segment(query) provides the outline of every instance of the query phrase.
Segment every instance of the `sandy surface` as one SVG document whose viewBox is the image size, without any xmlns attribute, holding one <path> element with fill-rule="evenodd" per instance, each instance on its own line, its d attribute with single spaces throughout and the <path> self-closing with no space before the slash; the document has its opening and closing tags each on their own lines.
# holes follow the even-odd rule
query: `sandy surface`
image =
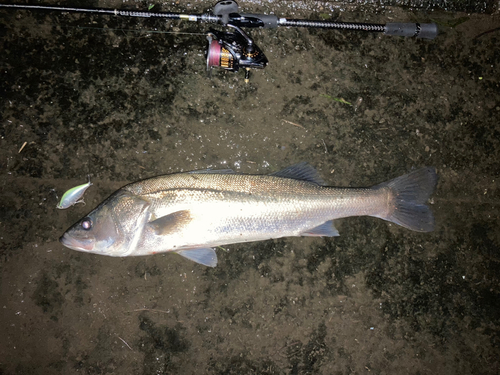
<svg viewBox="0 0 500 375">
<path fill-rule="evenodd" d="M 442 33 L 433 41 L 397 38 L 375 34 L 282 28 L 249 32 L 271 61 L 265 70 L 253 72 L 248 85 L 242 75 L 214 70 L 211 80 L 206 77 L 204 52 L 208 25 L 96 16 L 0 10 L 0 109 L 0 290 L 0 374 L 498 374 L 500 364 L 500 233 L 498 181 L 500 177 L 500 47 L 499 16 L 361 8 L 333 14 L 345 21 L 370 22 L 405 21 L 438 22 Z M 295 238 L 228 246 L 228 252 L 218 251 L 219 266 L 212 270 L 173 254 L 118 259 L 66 250 L 57 240 L 65 230 L 122 185 L 150 176 L 204 168 L 231 168 L 244 173 L 270 173 L 304 160 L 316 166 L 330 186 L 371 186 L 425 165 L 436 166 L 440 179 L 431 203 L 437 222 L 435 233 L 415 233 L 371 217 L 338 220 L 339 238 Z M 249 3 L 243 11 L 270 12 L 303 19 L 333 15 L 327 8 L 298 9 Z M 65 190 L 85 182 L 89 173 L 94 184 L 85 195 L 86 204 L 62 211 L 54 207 Z M 213 4 L 181 2 L 173 11 L 203 12 Z M 103 1 L 93 5 L 110 8 L 116 3 Z"/>
</svg>

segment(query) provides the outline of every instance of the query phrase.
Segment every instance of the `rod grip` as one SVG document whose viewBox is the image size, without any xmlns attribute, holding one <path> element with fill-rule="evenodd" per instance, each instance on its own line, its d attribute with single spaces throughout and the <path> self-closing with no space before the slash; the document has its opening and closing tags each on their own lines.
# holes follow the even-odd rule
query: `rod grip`
<svg viewBox="0 0 500 375">
<path fill-rule="evenodd" d="M 438 29 L 436 23 L 427 23 L 423 24 L 415 23 L 389 23 L 385 25 L 385 29 L 384 34 L 387 35 L 397 36 L 414 37 L 428 39 L 434 39 L 438 34 Z"/>
</svg>

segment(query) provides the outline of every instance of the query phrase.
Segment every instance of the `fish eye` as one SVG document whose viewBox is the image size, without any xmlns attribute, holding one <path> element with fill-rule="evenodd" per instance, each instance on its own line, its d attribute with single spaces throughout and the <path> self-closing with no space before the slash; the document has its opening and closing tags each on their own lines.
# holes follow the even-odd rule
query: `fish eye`
<svg viewBox="0 0 500 375">
<path fill-rule="evenodd" d="M 93 224 L 91 219 L 88 217 L 87 217 L 83 219 L 81 223 L 81 227 L 85 230 L 89 230 L 91 229 Z"/>
</svg>

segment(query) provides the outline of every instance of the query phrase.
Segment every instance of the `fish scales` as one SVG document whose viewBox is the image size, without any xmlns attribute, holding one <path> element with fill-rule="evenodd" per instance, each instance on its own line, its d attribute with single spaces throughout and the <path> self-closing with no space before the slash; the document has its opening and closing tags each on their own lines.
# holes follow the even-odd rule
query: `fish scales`
<svg viewBox="0 0 500 375">
<path fill-rule="evenodd" d="M 215 241 L 225 241 L 233 238 L 237 242 L 243 242 L 287 236 L 295 236 L 328 220 L 340 217 L 371 214 L 380 215 L 380 208 L 384 206 L 382 201 L 387 198 L 387 194 L 369 189 L 347 189 L 327 188 L 308 182 L 269 176 L 213 175 L 182 175 L 151 182 L 150 186 L 130 186 L 125 189 L 151 200 L 152 211 L 157 218 L 182 210 L 191 210 L 192 223 L 181 231 L 179 235 L 185 243 L 182 247 L 177 244 L 172 244 L 172 248 L 189 248 L 211 238 Z M 186 242 L 184 235 L 195 230 L 196 235 L 190 234 L 191 240 Z"/>
<path fill-rule="evenodd" d="M 338 236 L 333 220 L 345 217 L 367 215 L 382 218 L 416 231 L 431 231 L 435 225 L 432 213 L 425 204 L 436 184 L 437 178 L 434 168 L 424 168 L 371 188 L 341 188 L 322 186 L 316 171 L 309 164 L 302 163 L 271 175 L 250 175 L 238 174 L 231 171 L 202 171 L 159 176 L 127 185 L 115 193 L 79 223 L 75 224 L 61 239 L 62 243 L 73 249 L 115 256 L 142 255 L 173 251 L 199 263 L 214 266 L 217 261 L 213 248 L 222 245 L 290 236 Z"/>
<path fill-rule="evenodd" d="M 232 206 L 239 204 L 246 204 L 265 203 L 265 207 L 283 213 L 289 205 L 295 211 L 297 204 L 301 210 L 308 208 L 328 213 L 337 212 L 339 214 L 362 215 L 375 212 L 380 209 L 381 201 L 391 199 L 384 192 L 371 189 L 353 189 L 324 187 L 310 182 L 269 176 L 251 175 L 214 175 L 204 174 L 202 175 L 172 175 L 172 178 L 155 178 L 148 180 L 146 184 L 136 183 L 129 185 L 124 188 L 134 194 L 153 198 L 161 206 L 177 202 L 194 202 L 205 203 L 213 201 L 223 203 L 229 199 Z"/>
</svg>

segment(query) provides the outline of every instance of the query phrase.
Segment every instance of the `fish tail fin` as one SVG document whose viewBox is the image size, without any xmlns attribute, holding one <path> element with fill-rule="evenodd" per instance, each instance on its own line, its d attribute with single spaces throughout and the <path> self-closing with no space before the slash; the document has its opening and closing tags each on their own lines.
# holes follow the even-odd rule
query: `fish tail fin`
<svg viewBox="0 0 500 375">
<path fill-rule="evenodd" d="M 436 186 L 438 178 L 434 167 L 425 167 L 374 187 L 375 188 L 390 188 L 394 200 L 391 205 L 394 208 L 388 216 L 382 218 L 384 219 L 414 231 L 425 232 L 430 232 L 434 230 L 434 217 L 432 212 L 426 203 L 433 192 Z"/>
</svg>

